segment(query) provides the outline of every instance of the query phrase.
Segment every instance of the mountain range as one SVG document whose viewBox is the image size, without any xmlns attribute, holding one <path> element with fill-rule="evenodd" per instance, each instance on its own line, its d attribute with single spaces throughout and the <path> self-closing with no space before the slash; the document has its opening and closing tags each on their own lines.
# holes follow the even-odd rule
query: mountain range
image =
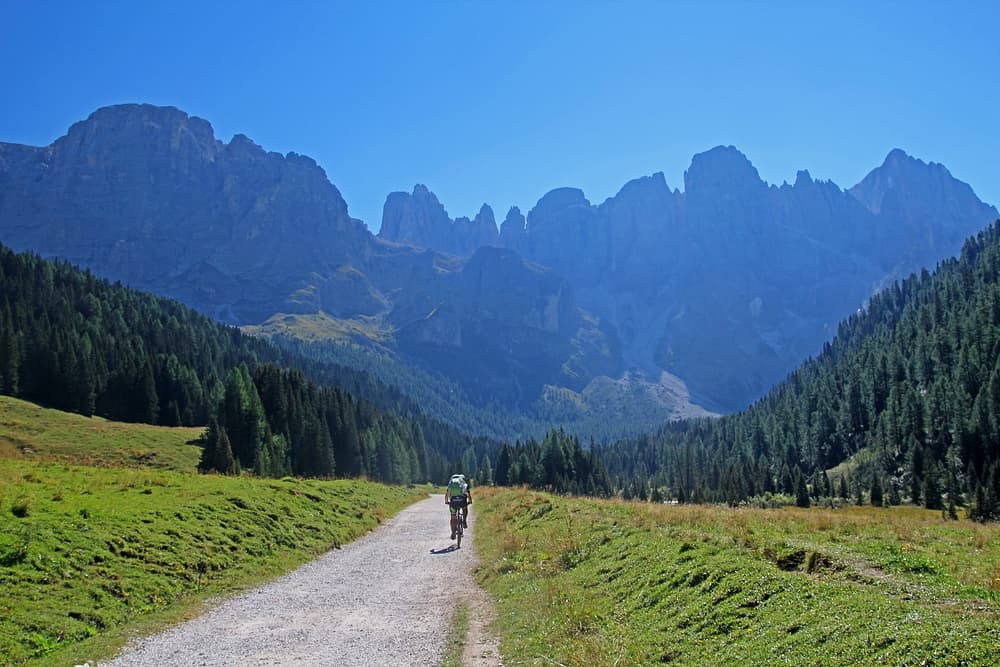
<svg viewBox="0 0 1000 667">
<path fill-rule="evenodd" d="M 633 180 L 601 205 L 592 205 L 580 189 L 562 188 L 548 192 L 524 218 L 518 208 L 510 209 L 495 239 L 461 218 L 450 224 L 442 206 L 421 186 L 408 197 L 396 192 L 386 202 L 381 238 L 411 243 L 415 240 L 443 252 L 491 243 L 512 249 L 528 259 L 556 270 L 576 289 L 578 303 L 611 328 L 621 343 L 623 366 L 653 377 L 664 371 L 681 377 L 701 405 L 728 412 L 747 406 L 833 335 L 837 322 L 857 309 L 878 289 L 957 252 L 963 240 L 997 218 L 997 209 L 980 201 L 969 186 L 954 178 L 943 165 L 925 163 L 897 149 L 849 191 L 800 171 L 794 184 L 767 185 L 747 158 L 732 147 L 719 147 L 695 156 L 684 177 L 685 192 L 670 189 L 661 173 Z M 485 207 L 476 220 L 494 217 Z"/>
<path fill-rule="evenodd" d="M 241 134 L 222 143 L 206 121 L 170 107 L 122 105 L 100 109 L 45 148 L 0 143 L 0 241 L 13 248 L 59 257 L 136 288 L 174 297 L 224 322 L 249 326 L 255 331 L 333 341 L 357 360 L 366 352 L 391 357 L 399 368 L 414 367 L 481 409 L 553 418 L 571 424 L 585 415 L 628 429 L 673 417 L 741 409 L 829 340 L 838 321 L 858 308 L 879 286 L 957 252 L 962 241 L 998 216 L 940 164 L 926 164 L 896 149 L 858 185 L 846 190 L 801 171 L 793 185 L 766 185 L 748 159 L 733 147 L 717 147 L 693 157 L 682 191 L 668 187 L 662 173 L 636 179 L 598 206 L 573 187 L 550 191 L 524 216 L 513 207 L 498 228 L 489 205 L 472 218 L 452 219 L 433 193 L 423 185 L 387 196 L 379 236 L 348 214 L 347 204 L 321 168 L 307 156 L 268 152 Z M 643 417 L 624 416 L 620 406 L 639 401 Z"/>
</svg>

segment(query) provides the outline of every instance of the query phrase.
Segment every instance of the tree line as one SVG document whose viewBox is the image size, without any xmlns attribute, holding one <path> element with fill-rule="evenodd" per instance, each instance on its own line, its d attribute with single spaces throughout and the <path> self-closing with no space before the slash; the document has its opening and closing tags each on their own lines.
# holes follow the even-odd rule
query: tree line
<svg viewBox="0 0 1000 667">
<path fill-rule="evenodd" d="M 591 445 L 584 450 L 578 437 L 567 433 L 561 429 L 548 431 L 540 443 L 531 438 L 524 442 L 518 441 L 513 444 L 503 443 L 496 453 L 496 466 L 490 466 L 490 475 L 480 474 L 480 478 L 499 486 L 525 486 L 561 493 L 605 497 L 612 495 L 614 490 L 612 481 L 597 449 Z"/>
<path fill-rule="evenodd" d="M 398 391 L 351 369 L 296 356 L 232 327 L 221 325 L 173 300 L 142 293 L 100 279 L 65 262 L 44 260 L 30 253 L 17 254 L 0 245 L 0 393 L 88 416 L 99 415 L 113 420 L 165 425 L 207 425 L 202 469 L 224 472 L 251 470 L 261 475 L 358 476 L 398 483 L 443 479 L 466 453 L 486 452 L 496 445 L 482 438 L 472 438 L 423 414 Z M 359 399 L 351 388 L 366 395 Z"/>
</svg>

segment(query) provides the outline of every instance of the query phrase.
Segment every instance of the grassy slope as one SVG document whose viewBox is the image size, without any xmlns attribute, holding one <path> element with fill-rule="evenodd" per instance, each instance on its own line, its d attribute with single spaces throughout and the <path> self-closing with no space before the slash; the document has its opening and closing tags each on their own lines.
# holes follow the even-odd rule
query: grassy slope
<svg viewBox="0 0 1000 667">
<path fill-rule="evenodd" d="M 165 429 L 88 420 L 0 398 L 0 436 L 17 459 L 0 457 L 0 655 L 2 664 L 74 664 L 108 655 L 132 634 L 149 631 L 194 613 L 206 598 L 239 589 L 274 576 L 371 530 L 383 519 L 426 494 L 422 490 L 391 487 L 360 481 L 268 480 L 201 475 L 153 467 L 164 466 L 192 470 L 197 459 L 197 448 L 187 444 L 197 429 Z M 107 464 L 101 467 L 70 464 L 75 459 Z M 30 459 L 19 451 L 25 447 L 35 450 Z M 126 462 L 140 467 L 111 467 Z"/>
<path fill-rule="evenodd" d="M 98 417 L 90 418 L 46 408 L 6 396 L 0 396 L 0 459 L 23 459 L 65 462 L 85 465 L 142 466 L 194 473 L 202 450 L 192 442 L 203 432 L 204 428 L 174 428 L 113 422 Z"/>
<path fill-rule="evenodd" d="M 972 665 L 996 664 L 1000 657 L 1000 526 L 942 521 L 939 513 L 910 508 L 740 510 L 697 506 L 657 506 L 560 498 L 526 491 L 479 490 L 476 506 L 482 515 L 476 543 L 482 561 L 479 577 L 497 600 L 503 652 L 510 665 L 779 664 L 812 665 L 887 664 Z"/>
</svg>

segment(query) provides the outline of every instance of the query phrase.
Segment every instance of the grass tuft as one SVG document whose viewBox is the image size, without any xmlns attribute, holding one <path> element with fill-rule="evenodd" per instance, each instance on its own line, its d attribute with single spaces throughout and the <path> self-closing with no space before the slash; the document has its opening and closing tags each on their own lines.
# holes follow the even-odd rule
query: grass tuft
<svg viewBox="0 0 1000 667">
<path fill-rule="evenodd" d="M 468 603 L 463 602 L 455 609 L 451 623 L 451 628 L 445 649 L 445 653 L 442 660 L 442 667 L 462 667 L 462 659 L 468 636 L 470 624 L 470 611 Z"/>
</svg>

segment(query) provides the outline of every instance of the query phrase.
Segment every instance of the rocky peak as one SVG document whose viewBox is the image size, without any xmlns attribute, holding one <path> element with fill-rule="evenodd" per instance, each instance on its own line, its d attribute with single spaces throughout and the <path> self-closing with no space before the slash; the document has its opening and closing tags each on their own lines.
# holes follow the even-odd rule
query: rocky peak
<svg viewBox="0 0 1000 667">
<path fill-rule="evenodd" d="M 599 280 L 610 251 L 606 221 L 597 207 L 591 205 L 580 188 L 559 188 L 546 193 L 528 214 L 526 228 L 527 238 L 521 248 L 529 258 L 552 268 L 578 287 L 590 286 Z"/>
<path fill-rule="evenodd" d="M 926 163 L 897 148 L 889 152 L 881 166 L 873 170 L 860 182 L 847 192 L 872 213 L 893 224 L 881 226 L 879 245 L 886 248 L 902 249 L 904 258 L 916 266 L 928 266 L 944 256 L 957 253 L 963 240 L 997 218 L 997 209 L 979 200 L 969 185 L 953 177 L 943 165 L 934 162 Z"/>
<path fill-rule="evenodd" d="M 435 247 L 441 238 L 446 236 L 452 222 L 443 206 L 432 192 L 424 185 L 416 184 L 411 194 L 404 192 L 393 192 L 387 196 L 383 209 L 383 215 L 379 238 L 422 247 Z"/>
<path fill-rule="evenodd" d="M 105 107 L 97 110 L 86 119 L 72 125 L 66 135 L 55 142 L 53 147 L 56 153 L 93 155 L 97 150 L 104 153 L 119 152 L 156 151 L 162 155 L 182 155 L 190 159 L 213 160 L 220 149 L 220 143 L 216 141 L 212 127 L 206 120 L 188 114 L 174 107 L 160 107 L 147 104 L 125 104 Z"/>
<path fill-rule="evenodd" d="M 344 199 L 312 159 L 264 151 L 245 135 L 236 135 L 228 145 L 216 140 L 210 123 L 171 107 L 133 104 L 100 108 L 48 147 L 33 149 L 43 160 L 8 173 L 10 184 L 0 202 L 0 220 L 4 220 L 5 243 L 51 256 L 58 256 L 135 287 L 168 294 L 229 321 L 250 321 L 284 307 L 284 297 L 295 290 L 286 277 L 323 271 L 333 262 L 364 255 L 369 239 L 362 223 L 349 217 Z M 237 277 L 252 273 L 256 278 L 253 289 L 243 287 Z"/>
<path fill-rule="evenodd" d="M 590 204 L 581 189 L 568 187 L 562 187 L 550 191 L 543 196 L 529 213 L 527 219 L 528 228 L 532 229 L 546 220 L 563 213 L 569 209 L 578 207 L 589 208 Z"/>
<path fill-rule="evenodd" d="M 975 195 L 967 184 L 953 178 L 949 171 L 942 165 L 934 162 L 926 163 L 909 155 L 901 149 L 895 147 L 887 155 L 881 166 L 874 169 L 860 182 L 848 191 L 872 212 L 878 214 L 881 210 L 886 195 L 891 191 L 906 191 L 923 199 L 927 196 L 944 195 L 946 191 L 966 199 Z"/>
<path fill-rule="evenodd" d="M 474 222 L 477 226 L 481 226 L 485 227 L 490 226 L 496 231 L 496 225 L 494 213 L 491 207 L 487 204 L 483 203 L 478 214 L 475 217 Z"/>
<path fill-rule="evenodd" d="M 525 217 L 517 206 L 512 206 L 509 210 L 503 222 L 500 227 L 499 238 L 499 244 L 504 247 L 519 250 L 522 242 L 526 234 L 526 222 Z"/>
<path fill-rule="evenodd" d="M 659 219 L 676 216 L 680 194 L 670 190 L 661 171 L 651 175 L 634 179 L 625 184 L 614 197 L 607 199 L 600 207 L 603 213 L 609 217 L 613 228 L 625 225 L 633 225 L 638 218 L 651 219 Z"/>
<path fill-rule="evenodd" d="M 614 199 L 623 198 L 654 199 L 662 197 L 665 195 L 669 196 L 671 192 L 666 182 L 663 172 L 657 172 L 648 176 L 644 176 L 628 181 L 619 191 Z"/>
<path fill-rule="evenodd" d="M 470 253 L 481 247 L 498 245 L 499 237 L 498 230 L 493 210 L 488 204 L 484 203 L 481 207 L 479 212 L 475 217 L 471 224 L 471 228 L 469 232 L 470 238 L 470 242 L 466 252 Z"/>
<path fill-rule="evenodd" d="M 806 187 L 812 185 L 814 182 L 808 170 L 799 170 L 796 175 L 796 179 L 794 185 L 795 188 L 802 187 Z"/>
<path fill-rule="evenodd" d="M 483 245 L 495 245 L 499 236 L 492 209 L 484 203 L 474 221 L 465 216 L 452 220 L 435 195 L 424 185 L 416 184 L 412 193 L 394 192 L 387 197 L 383 210 L 383 218 L 379 238 L 462 256 L 469 255 Z"/>
<path fill-rule="evenodd" d="M 692 159 L 691 165 L 684 175 L 685 193 L 689 198 L 704 195 L 710 197 L 722 195 L 737 196 L 766 187 L 755 168 L 747 157 L 733 146 L 718 146 L 710 150 L 696 155 Z"/>
<path fill-rule="evenodd" d="M 501 226 L 501 234 L 503 234 L 505 229 L 509 229 L 513 232 L 522 232 L 525 228 L 525 217 L 521 212 L 518 206 L 512 206 L 508 211 Z"/>
<path fill-rule="evenodd" d="M 265 154 L 265 150 L 244 134 L 236 134 L 226 146 L 225 151 L 228 157 L 235 159 L 243 159 L 259 157 Z"/>
</svg>

